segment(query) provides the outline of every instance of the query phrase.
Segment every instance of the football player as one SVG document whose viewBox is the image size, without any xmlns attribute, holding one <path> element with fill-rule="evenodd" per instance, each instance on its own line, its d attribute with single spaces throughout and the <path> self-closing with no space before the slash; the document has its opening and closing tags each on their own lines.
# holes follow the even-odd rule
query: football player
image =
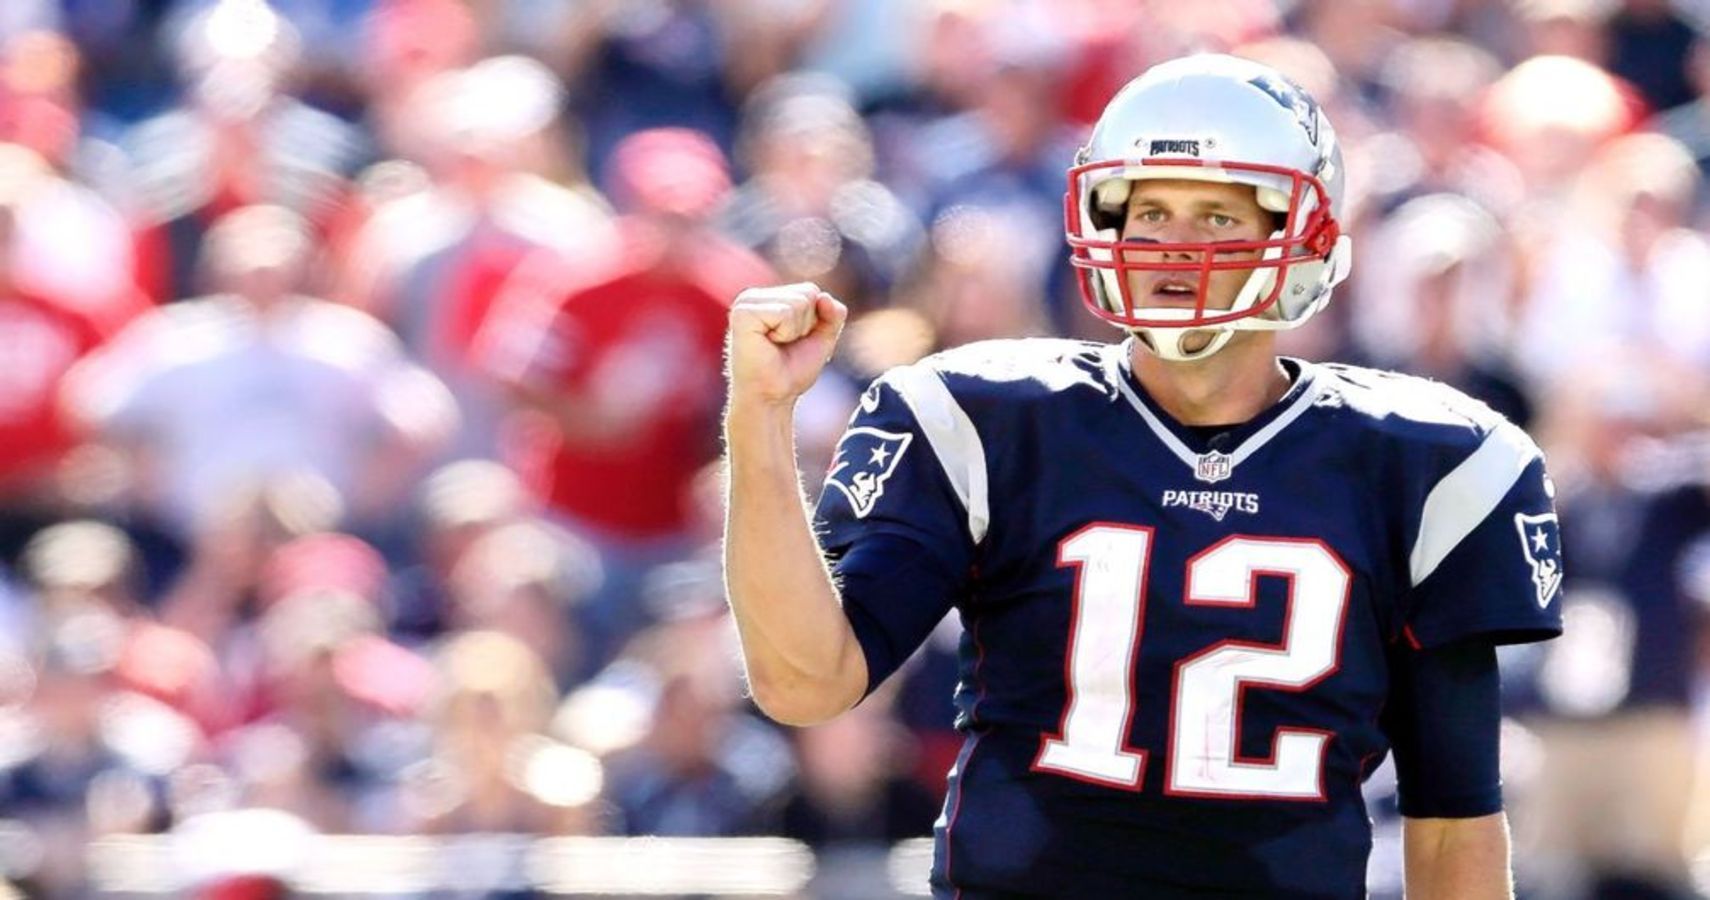
<svg viewBox="0 0 1710 900">
<path fill-rule="evenodd" d="M 935 897 L 1362 897 L 1371 836 L 1359 785 L 1391 751 L 1398 766 L 1409 897 L 1470 899 L 1510 897 L 1508 846 L 1498 773 L 1497 645 L 1559 634 L 1560 538 L 1541 452 L 1523 432 L 1474 400 L 1432 381 L 1277 356 L 1274 333 L 1310 320 L 1349 271 L 1351 244 L 1339 231 L 1344 171 L 1334 131 L 1310 97 L 1273 69 L 1227 56 L 1195 56 L 1157 65 L 1114 96 L 1068 176 L 1066 236 L 1090 311 L 1130 333 L 1120 345 L 1031 338 L 966 345 L 886 373 L 862 396 L 811 521 L 801 508 L 790 412 L 830 356 L 846 310 L 813 284 L 748 290 L 729 316 L 727 585 L 756 702 L 779 722 L 809 725 L 849 709 L 893 672 L 952 607 L 964 623 L 957 726 L 966 734 L 936 831 Z"/>
</svg>

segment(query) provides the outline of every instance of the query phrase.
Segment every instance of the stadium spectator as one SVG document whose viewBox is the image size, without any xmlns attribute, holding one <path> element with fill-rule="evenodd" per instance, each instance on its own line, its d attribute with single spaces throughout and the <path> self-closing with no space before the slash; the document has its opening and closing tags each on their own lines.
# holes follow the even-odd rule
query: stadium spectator
<svg viewBox="0 0 1710 900">
<path fill-rule="evenodd" d="M 877 698 L 863 705 L 859 712 L 821 728 L 802 731 L 796 737 L 801 768 L 796 791 L 782 811 L 782 832 L 817 847 L 838 844 L 888 845 L 927 831 L 941 802 L 937 791 L 928 790 L 911 776 L 909 735 L 895 725 L 889 704 Z"/>
<path fill-rule="evenodd" d="M 147 305 L 124 276 L 130 252 L 117 217 L 88 191 L 56 176 L 36 153 L 14 144 L 0 144 L 0 360 L 0 497 L 5 498 L 0 519 L 24 523 L 48 513 L 58 500 L 52 475 L 75 441 L 73 431 L 59 409 L 58 396 L 63 378 L 76 362 L 107 342 Z M 85 275 L 80 269 L 112 265 L 121 276 L 105 284 L 103 275 Z M 74 233 L 82 243 L 79 256 L 61 245 Z"/>
<path fill-rule="evenodd" d="M 564 144 L 557 112 L 564 89 L 548 69 L 530 58 L 496 57 L 436 76 L 420 87 L 409 105 L 414 114 L 402 149 L 418 158 L 426 169 L 413 171 L 395 163 L 386 175 L 396 196 L 381 197 L 348 244 L 339 291 L 341 298 L 385 320 L 401 336 L 407 349 L 453 389 L 466 416 L 452 450 L 461 455 L 495 455 L 496 418 L 503 405 L 494 385 L 472 366 L 471 346 L 506 281 L 524 258 L 545 247 L 563 253 L 604 241 L 609 224 L 605 202 L 586 185 L 574 156 Z"/>
<path fill-rule="evenodd" d="M 0 140 L 17 143 L 36 152 L 58 172 L 78 181 L 130 214 L 132 196 L 127 177 L 128 163 L 117 144 L 123 126 L 111 117 L 85 107 L 78 88 L 86 64 L 78 46 L 62 33 L 38 27 L 6 37 L 0 45 Z"/>
<path fill-rule="evenodd" d="M 412 830 L 446 833 L 483 832 L 545 835 L 584 834 L 599 828 L 599 796 L 604 778 L 599 761 L 585 752 L 545 737 L 556 691 L 544 663 L 519 641 L 493 632 L 471 631 L 452 638 L 436 655 L 440 691 L 431 716 L 434 727 L 432 756 L 405 773 L 403 791 Z"/>
<path fill-rule="evenodd" d="M 508 525 L 528 520 L 534 508 L 519 477 L 507 467 L 489 460 L 462 460 L 441 466 L 426 477 L 417 491 L 411 530 L 415 542 L 408 552 L 408 563 L 395 569 L 388 592 L 390 605 L 388 616 L 390 632 L 409 644 L 422 644 L 444 633 L 451 615 L 449 589 L 453 574 L 463 564 L 473 546 L 485 536 Z"/>
<path fill-rule="evenodd" d="M 801 44 L 813 30 L 821 0 L 763 7 L 689 0 L 675 0 L 639 5 L 609 0 L 565 6 L 550 55 L 573 86 L 573 107 L 587 130 L 590 166 L 601 186 L 610 190 L 622 176 L 612 167 L 617 146 L 629 135 L 660 127 L 685 127 L 708 135 L 724 153 L 732 150 L 738 124 L 738 97 L 790 65 Z"/>
<path fill-rule="evenodd" d="M 562 529 L 537 521 L 519 521 L 495 528 L 472 542 L 448 579 L 450 601 L 449 624 L 458 631 L 489 630 L 512 637 L 533 651 L 548 667 L 558 684 L 574 684 L 588 673 L 588 662 L 584 658 L 583 637 L 574 625 L 582 602 L 602 584 L 603 576 L 598 555 L 591 546 Z"/>
<path fill-rule="evenodd" d="M 776 731 L 750 714 L 740 699 L 732 633 L 717 592 L 721 582 L 707 578 L 695 589 L 683 592 L 665 622 L 637 639 L 613 668 L 639 667 L 647 695 L 647 721 L 634 745 L 607 754 L 607 797 L 615 809 L 615 833 L 681 836 L 738 836 L 773 832 L 795 765 L 786 742 Z"/>
<path fill-rule="evenodd" d="M 1296 11 L 1299 35 L 1324 52 L 1342 79 L 1344 89 L 1369 104 L 1380 95 L 1384 69 L 1391 55 L 1405 39 L 1402 7 L 1382 0 L 1356 0 L 1352 3 L 1333 0 L 1309 0 Z"/>
<path fill-rule="evenodd" d="M 1037 300 L 1036 269 L 1005 240 L 1008 226 L 1001 211 L 977 207 L 952 207 L 932 225 L 929 247 L 918 258 L 916 269 L 898 291 L 899 300 L 921 313 L 930 324 L 938 349 L 990 338 L 1046 334 L 1051 328 Z"/>
<path fill-rule="evenodd" d="M 150 269 L 162 273 L 162 282 L 144 286 L 161 301 L 193 296 L 205 286 L 198 281 L 206 233 L 227 213 L 253 204 L 271 204 L 290 209 L 320 229 L 333 220 L 347 199 L 350 178 L 369 160 L 372 150 L 365 134 L 331 115 L 308 106 L 285 91 L 285 83 L 302 49 L 297 31 L 262 0 L 218 0 L 188 18 L 175 38 L 176 62 L 190 92 L 183 104 L 137 125 L 124 139 L 144 227 L 148 228 L 146 251 L 161 256 Z"/>
<path fill-rule="evenodd" d="M 1688 61 L 1688 76 L 1693 87 L 1693 96 L 1687 101 L 1670 109 L 1662 110 L 1650 124 L 1654 129 L 1679 141 L 1693 156 L 1703 173 L 1710 176 L 1710 36 L 1701 34 L 1695 39 Z M 1701 225 L 1710 219 L 1710 195 L 1707 195 L 1701 178 L 1700 192 L 1695 202 L 1696 220 Z"/>
<path fill-rule="evenodd" d="M 280 207 L 260 206 L 234 211 L 210 229 L 205 265 L 216 294 L 167 306 L 136 322 L 114 343 L 68 376 L 66 403 L 100 437 L 130 449 L 137 468 L 138 500 L 187 536 L 203 532 L 215 507 L 232 493 L 282 473 L 311 472 L 333 486 L 356 522 L 383 521 L 410 484 L 416 465 L 452 432 L 457 412 L 441 383 L 405 358 L 394 337 L 366 314 L 298 293 L 315 247 L 304 220 Z"/>
<path fill-rule="evenodd" d="M 1688 218 L 1701 176 L 1690 155 L 1675 141 L 1653 133 L 1625 137 L 1607 146 L 1577 179 L 1576 215 L 1559 224 L 1522 310 L 1521 333 L 1531 337 L 1520 348 L 1524 365 L 1536 377 L 1555 382 L 1574 371 L 1575 356 L 1549 352 L 1543 348 L 1571 340 L 1579 355 L 1648 358 L 1648 365 L 1665 365 L 1700 373 L 1710 370 L 1710 302 L 1697 286 L 1710 283 L 1710 240 L 1688 228 Z"/>
<path fill-rule="evenodd" d="M 625 213 L 611 244 L 586 248 L 569 258 L 543 253 L 524 265 L 481 339 L 481 354 L 494 374 L 512 387 L 529 414 L 519 425 L 515 462 L 540 493 L 550 514 L 598 547 L 605 562 L 605 583 L 587 602 L 585 620 L 595 661 L 607 660 L 649 618 L 636 597 L 643 576 L 656 565 L 686 556 L 692 548 L 690 489 L 697 471 L 715 457 L 723 330 L 729 302 L 744 282 L 772 277 L 761 259 L 710 227 L 710 218 L 731 187 L 727 163 L 712 141 L 690 130 L 660 129 L 633 135 L 615 153 L 614 200 Z"/>
<path fill-rule="evenodd" d="M 241 630 L 261 597 L 266 567 L 274 551 L 298 538 L 335 529 L 344 518 L 347 510 L 337 491 L 325 479 L 305 472 L 289 472 L 234 487 L 212 505 L 206 520 L 187 542 L 188 558 L 158 602 L 161 620 L 190 632 L 221 649 L 244 638 Z"/>
<path fill-rule="evenodd" d="M 1619 0 L 1608 24 L 1608 68 L 1614 74 L 1635 86 L 1644 97 L 1648 107 L 1654 110 L 1669 109 L 1691 100 L 1695 94 L 1688 73 L 1688 60 L 1693 43 L 1699 32 L 1680 5 L 1666 0 Z"/>
<path fill-rule="evenodd" d="M 1067 330 L 1081 324 L 1067 263 L 1054 236 L 1062 217 L 1063 173 L 1072 160 L 1079 135 L 1052 114 L 1064 82 L 1068 45 L 1062 30 L 1042 7 L 1024 7 L 1031 15 L 1013 18 L 991 15 L 979 24 L 976 40 L 981 55 L 969 61 L 967 106 L 923 126 L 910 147 L 911 167 L 920 174 L 918 202 L 932 228 L 956 207 L 975 207 L 1003 220 L 1007 256 L 1023 271 L 1016 275 L 1047 309 L 1054 330 Z"/>
<path fill-rule="evenodd" d="M 26 653 L 25 679 L 34 688 L 6 708 L 10 723 L 24 739 L 6 762 L 6 778 L 0 782 L 0 804 L 24 817 L 43 852 L 33 871 L 23 872 L 37 889 L 52 893 L 80 890 L 85 874 L 83 845 L 104 832 L 146 830 L 163 813 L 153 795 L 162 780 L 188 763 L 205 746 L 206 732 L 189 714 L 209 712 L 206 701 L 219 697 L 211 653 L 194 638 L 151 623 L 135 592 L 140 584 L 137 551 L 121 531 L 103 523 L 75 520 L 43 530 L 31 542 L 22 556 L 22 572 L 34 592 L 36 620 L 22 639 Z"/>
<path fill-rule="evenodd" d="M 1577 59 L 1596 66 L 1603 66 L 1609 55 L 1607 22 L 1613 5 L 1600 0 L 1525 0 L 1514 5 L 1518 28 L 1516 36 L 1519 56 L 1557 56 Z"/>
<path fill-rule="evenodd" d="M 1576 176 L 1601 146 L 1630 129 L 1642 110 L 1630 87 L 1613 76 L 1584 61 L 1564 56 L 1533 56 L 1504 73 L 1483 93 L 1479 107 L 1479 130 L 1484 140 L 1519 168 L 1526 189 L 1528 207 L 1536 208 L 1541 219 L 1560 212 Z"/>
<path fill-rule="evenodd" d="M 361 99 L 366 108 L 365 123 L 381 146 L 391 153 L 413 159 L 411 136 L 421 128 L 421 113 L 428 112 L 418 100 L 422 86 L 444 74 L 471 66 L 483 56 L 481 26 L 471 5 L 455 0 L 376 0 L 358 33 L 362 39 L 359 64 Z"/>
<path fill-rule="evenodd" d="M 1478 101 L 1503 72 L 1497 60 L 1487 51 L 1464 41 L 1437 36 L 1412 39 L 1397 47 L 1384 64 L 1381 75 L 1396 128 L 1373 137 L 1361 162 L 1367 192 L 1388 211 L 1413 197 L 1439 192 L 1458 192 L 1492 210 L 1503 213 L 1519 204 L 1523 188 L 1515 165 L 1479 140 Z"/>
<path fill-rule="evenodd" d="M 257 593 L 258 613 L 229 654 L 233 668 L 243 671 L 246 726 L 224 739 L 229 767 L 246 804 L 290 811 L 322 830 L 336 832 L 387 830 L 399 822 L 395 785 L 410 757 L 412 725 L 426 713 L 433 696 L 435 674 L 429 661 L 385 638 L 381 603 L 386 567 L 376 551 L 351 536 L 327 533 L 300 537 L 274 550 L 265 564 Z M 412 747 L 419 753 L 426 749 L 418 739 Z"/>
<path fill-rule="evenodd" d="M 1523 428 L 1532 421 L 1532 404 L 1507 354 L 1513 328 L 1511 302 L 1515 277 L 1500 223 L 1489 213 L 1461 195 L 1433 194 L 1410 200 L 1382 222 L 1369 239 L 1375 254 L 1391 263 L 1361 278 L 1367 303 L 1355 323 L 1359 354 L 1381 366 L 1428 375 L 1482 400 Z"/>
<path fill-rule="evenodd" d="M 767 258 L 783 280 L 813 280 L 837 287 L 859 311 L 885 303 L 888 292 L 918 251 L 922 228 L 910 210 L 888 188 L 874 180 L 874 151 L 866 126 L 835 84 L 799 76 L 779 79 L 760 87 L 748 104 L 741 155 L 752 176 L 735 191 L 719 218 L 724 231 Z"/>
</svg>

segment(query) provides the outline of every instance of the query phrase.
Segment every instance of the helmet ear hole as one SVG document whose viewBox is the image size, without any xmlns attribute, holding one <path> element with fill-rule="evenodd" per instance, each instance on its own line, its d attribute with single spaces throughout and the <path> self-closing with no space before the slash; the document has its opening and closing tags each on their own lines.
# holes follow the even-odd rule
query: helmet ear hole
<svg viewBox="0 0 1710 900">
<path fill-rule="evenodd" d="M 1095 207 L 1091 212 L 1089 217 L 1095 229 L 1117 231 L 1119 234 L 1124 223 L 1125 206 L 1118 211 Z"/>
<path fill-rule="evenodd" d="M 1101 230 L 1114 229 L 1119 231 L 1126 216 L 1127 202 L 1132 190 L 1132 185 L 1127 179 L 1113 178 L 1101 182 L 1094 186 L 1091 192 L 1089 207 L 1089 217 L 1094 227 Z"/>
<path fill-rule="evenodd" d="M 1270 213 L 1270 226 L 1268 234 L 1273 235 L 1279 235 L 1283 233 L 1288 225 L 1288 214 L 1285 212 L 1278 212 L 1274 213 Z"/>
</svg>

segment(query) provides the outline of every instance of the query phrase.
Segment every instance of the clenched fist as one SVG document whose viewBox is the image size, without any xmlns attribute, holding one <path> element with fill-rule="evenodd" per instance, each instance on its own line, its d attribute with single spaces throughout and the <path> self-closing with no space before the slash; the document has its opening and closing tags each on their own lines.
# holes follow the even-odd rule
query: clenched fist
<svg viewBox="0 0 1710 900">
<path fill-rule="evenodd" d="M 756 402 L 772 405 L 790 404 L 813 384 L 831 356 L 847 316 L 846 306 L 811 282 L 790 285 L 754 288 L 742 292 L 731 307 L 727 340 L 731 401 Z"/>
</svg>

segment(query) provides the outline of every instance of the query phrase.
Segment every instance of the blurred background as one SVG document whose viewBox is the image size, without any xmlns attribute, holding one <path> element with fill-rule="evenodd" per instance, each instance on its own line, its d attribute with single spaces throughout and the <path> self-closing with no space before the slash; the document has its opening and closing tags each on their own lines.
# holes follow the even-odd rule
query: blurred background
<svg viewBox="0 0 1710 900">
<path fill-rule="evenodd" d="M 1150 64 L 1192 50 L 1234 51 L 1285 70 L 1325 105 L 1347 148 L 1355 273 L 1324 316 L 1284 338 L 1290 353 L 1398 368 L 1461 386 L 1526 426 L 1550 453 L 1570 559 L 1566 638 L 1507 654 L 1505 772 L 1523 897 L 1691 897 L 1710 884 L 1710 718 L 1705 701 L 1710 538 L 1710 4 L 1697 0 L 130 0 L 7 0 L 0 4 L 0 873 L 15 896 L 778 896 L 870 899 L 924 894 L 928 836 L 959 739 L 950 731 L 954 620 L 882 692 L 831 725 L 799 732 L 768 725 L 745 699 L 717 561 L 720 350 L 725 306 L 744 285 L 814 279 L 854 310 L 838 360 L 798 410 L 804 472 L 821 471 L 864 383 L 883 369 L 968 340 L 1027 335 L 1118 337 L 1079 309 L 1062 245 L 1061 198 L 1073 149 L 1114 89 Z M 1374 896 L 1400 895 L 1392 784 L 1373 779 Z"/>
</svg>

